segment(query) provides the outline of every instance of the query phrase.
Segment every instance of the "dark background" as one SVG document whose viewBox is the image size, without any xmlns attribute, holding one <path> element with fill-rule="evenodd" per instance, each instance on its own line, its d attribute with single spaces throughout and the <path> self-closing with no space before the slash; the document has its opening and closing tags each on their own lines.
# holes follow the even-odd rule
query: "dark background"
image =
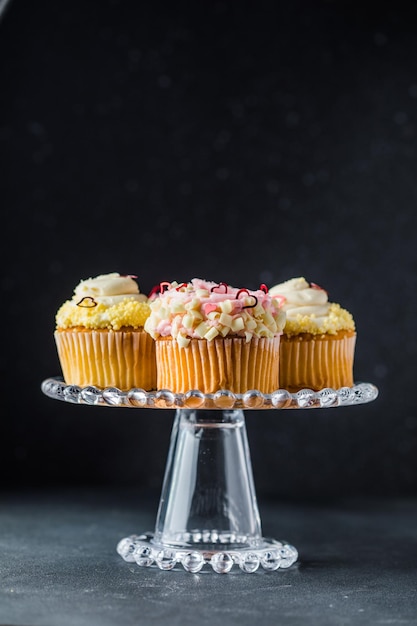
<svg viewBox="0 0 417 626">
<path fill-rule="evenodd" d="M 186 281 L 197 276 L 253 289 L 301 275 L 318 284 L 354 315 L 358 333 L 354 379 L 377 384 L 380 398 L 368 405 L 328 410 L 246 412 L 257 496 L 306 500 L 350 495 L 383 496 L 416 494 L 417 479 L 416 353 L 417 91 L 417 9 L 415 3 L 375 4 L 302 0 L 279 2 L 75 0 L 71 2 L 12 0 L 0 18 L 0 160 L 2 344 L 1 352 L 0 487 L 4 489 L 110 484 L 160 490 L 172 423 L 172 411 L 116 409 L 69 405 L 42 396 L 41 380 L 61 374 L 53 338 L 55 312 L 81 279 L 113 271 L 136 274 L 142 293 L 163 280 Z"/>
</svg>

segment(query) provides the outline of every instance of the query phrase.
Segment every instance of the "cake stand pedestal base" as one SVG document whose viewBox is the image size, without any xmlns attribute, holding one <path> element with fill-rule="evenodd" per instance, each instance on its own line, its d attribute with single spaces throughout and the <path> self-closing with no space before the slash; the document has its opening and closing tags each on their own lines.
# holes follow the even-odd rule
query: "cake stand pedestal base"
<svg viewBox="0 0 417 626">
<path fill-rule="evenodd" d="M 217 573 L 228 573 L 235 566 L 245 573 L 254 573 L 259 567 L 271 571 L 287 568 L 294 564 L 298 557 L 297 550 L 287 542 L 263 537 L 253 478 L 244 414 L 241 409 L 217 411 L 196 409 L 177 409 L 173 426 L 169 451 L 157 517 L 155 531 L 123 538 L 118 544 L 117 551 L 124 560 L 146 567 L 155 565 L 163 570 L 173 570 L 178 563 L 188 572 L 197 573 L 207 566 Z"/>
</svg>

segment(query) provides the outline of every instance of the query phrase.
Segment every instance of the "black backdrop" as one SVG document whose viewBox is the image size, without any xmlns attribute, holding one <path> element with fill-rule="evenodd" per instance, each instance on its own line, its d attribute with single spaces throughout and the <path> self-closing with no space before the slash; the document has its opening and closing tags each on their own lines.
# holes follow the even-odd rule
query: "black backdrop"
<svg viewBox="0 0 417 626">
<path fill-rule="evenodd" d="M 416 493 L 417 481 L 416 344 L 417 100 L 417 11 L 414 3 L 377 4 L 302 0 L 284 2 L 75 0 L 70 3 L 12 0 L 0 18 L 1 295 L 2 299 L 0 462 L 2 489 L 57 485 L 129 485 L 160 489 L 172 422 L 172 411 L 115 409 L 68 405 L 45 397 L 39 389 L 43 378 L 60 374 L 53 338 L 55 312 L 80 279 L 112 271 L 136 274 L 143 293 L 162 280 L 205 278 L 251 288 L 301 275 L 327 288 L 332 299 L 352 311 L 358 328 L 355 380 L 374 382 L 381 391 L 378 400 L 368 405 L 328 410 L 246 412 L 257 491 L 266 497 L 315 498 L 360 494 L 373 496 Z"/>
</svg>

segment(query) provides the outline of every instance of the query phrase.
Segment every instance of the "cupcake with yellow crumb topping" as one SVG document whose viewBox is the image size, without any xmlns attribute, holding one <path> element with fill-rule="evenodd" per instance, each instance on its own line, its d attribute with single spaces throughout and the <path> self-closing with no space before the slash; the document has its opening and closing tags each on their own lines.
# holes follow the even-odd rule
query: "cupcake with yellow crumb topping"
<svg viewBox="0 0 417 626">
<path fill-rule="evenodd" d="M 187 283 L 161 283 L 161 293 L 149 303 L 151 312 L 145 323 L 145 329 L 156 342 L 157 387 L 179 393 L 197 389 L 206 394 L 214 393 L 219 390 L 229 390 L 237 394 L 256 389 L 264 393 L 269 393 L 278 388 L 279 362 L 279 344 L 285 318 L 279 302 L 271 297 L 261 288 L 255 291 L 234 288 L 224 283 L 218 283 L 195 278 Z"/>
<path fill-rule="evenodd" d="M 144 330 L 144 324 L 150 313 L 150 309 L 147 296 L 140 293 L 136 276 L 111 273 L 81 281 L 76 287 L 72 299 L 65 302 L 58 310 L 56 316 L 56 327 L 54 335 L 64 379 L 67 384 L 82 386 L 115 387 L 124 390 L 139 388 L 149 391 L 156 388 L 155 342 Z"/>
<path fill-rule="evenodd" d="M 336 303 L 329 302 L 327 291 L 313 283 L 308 283 L 304 277 L 298 277 L 274 286 L 269 291 L 270 296 L 276 298 L 286 313 L 286 322 L 280 344 L 280 388 L 294 392 L 304 388 L 315 390 L 326 388 L 338 389 L 345 386 L 353 386 L 353 368 L 356 337 L 355 323 L 351 313 Z"/>
</svg>

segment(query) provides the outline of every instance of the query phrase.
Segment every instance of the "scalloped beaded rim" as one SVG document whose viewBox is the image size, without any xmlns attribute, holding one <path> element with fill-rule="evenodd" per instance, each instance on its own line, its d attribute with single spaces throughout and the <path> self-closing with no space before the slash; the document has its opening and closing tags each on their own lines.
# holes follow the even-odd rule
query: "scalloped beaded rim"
<svg viewBox="0 0 417 626">
<path fill-rule="evenodd" d="M 173 570 L 178 563 L 188 572 L 197 573 L 205 566 L 210 566 L 214 572 L 222 574 L 228 573 L 236 565 L 243 573 L 254 573 L 260 568 L 269 571 L 289 568 L 297 561 L 298 553 L 295 547 L 285 542 L 272 539 L 259 538 L 253 545 L 242 549 L 237 542 L 233 548 L 226 546 L 222 549 L 208 551 L 201 548 L 198 542 L 193 546 L 192 540 L 188 547 L 165 546 L 154 542 L 153 533 L 145 533 L 141 536 L 134 535 L 121 539 L 117 546 L 117 552 L 124 560 L 145 567 L 156 566 L 163 570 Z M 206 531 L 213 535 L 215 531 Z"/>
<path fill-rule="evenodd" d="M 325 408 L 363 404 L 375 400 L 378 396 L 378 388 L 372 384 L 364 382 L 356 384 L 352 387 L 344 387 L 337 389 L 326 388 L 319 391 L 314 391 L 310 389 L 303 389 L 295 393 L 291 393 L 284 389 L 279 389 L 269 394 L 264 394 L 257 390 L 250 390 L 243 394 L 235 394 L 227 390 L 220 390 L 213 394 L 205 394 L 198 390 L 191 390 L 184 394 L 175 394 L 169 390 L 161 390 L 149 392 L 135 388 L 128 391 L 122 391 L 116 388 L 108 388 L 102 389 L 92 386 L 82 388 L 77 386 L 64 384 L 62 377 L 52 377 L 44 380 L 41 387 L 43 393 L 52 398 L 72 403 L 103 406 L 136 408 L 173 409 L 179 408 L 190 409 L 258 409 Z"/>
</svg>

